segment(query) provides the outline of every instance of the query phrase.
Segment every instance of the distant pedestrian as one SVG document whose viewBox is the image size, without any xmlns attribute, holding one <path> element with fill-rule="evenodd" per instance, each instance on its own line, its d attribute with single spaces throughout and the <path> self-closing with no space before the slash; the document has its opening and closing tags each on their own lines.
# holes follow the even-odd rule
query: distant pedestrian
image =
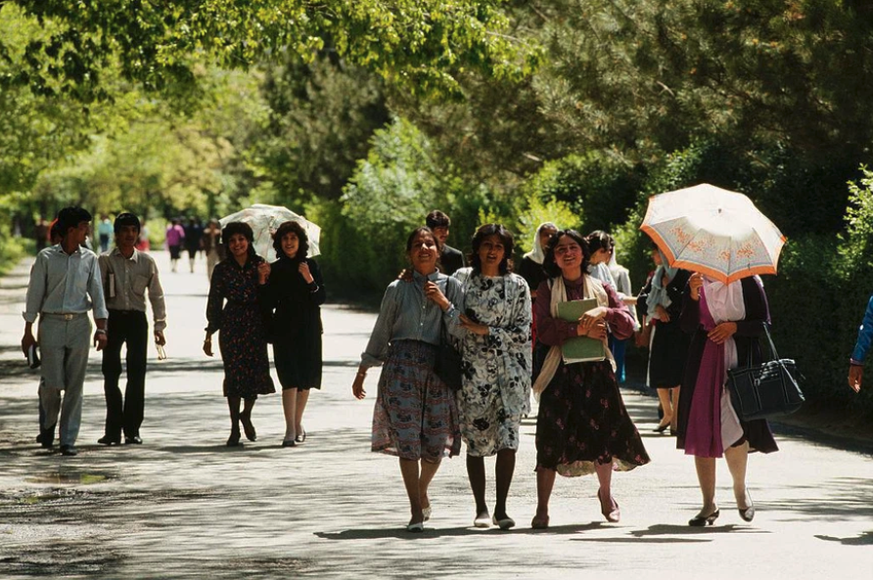
<svg viewBox="0 0 873 580">
<path fill-rule="evenodd" d="M 38 344 L 42 354 L 40 399 L 45 413 L 41 436 L 43 447 L 51 447 L 56 424 L 60 414 L 60 448 L 63 455 L 77 455 L 75 445 L 81 421 L 83 387 L 90 346 L 91 325 L 87 313 L 92 310 L 97 327 L 93 339 L 98 351 L 107 345 L 106 322 L 107 314 L 97 257 L 94 253 L 81 247 L 88 233 L 92 217 L 90 213 L 80 207 L 66 207 L 58 213 L 58 226 L 62 235 L 61 244 L 41 250 L 31 270 L 24 315 L 25 329 L 21 344 L 25 356 L 32 346 Z M 32 325 L 40 317 L 38 342 L 33 336 Z"/>
<path fill-rule="evenodd" d="M 49 225 L 44 218 L 41 217 L 35 226 L 34 235 L 37 251 L 38 252 L 45 248 L 49 241 Z"/>
<path fill-rule="evenodd" d="M 871 296 L 859 330 L 857 339 L 850 362 L 848 381 L 850 387 L 858 393 L 862 387 L 864 362 L 867 354 L 873 341 L 873 296 Z"/>
<path fill-rule="evenodd" d="M 762 281 L 756 276 L 726 284 L 694 273 L 690 278 L 684 296 L 680 322 L 683 330 L 692 335 L 679 401 L 677 447 L 694 456 L 697 475 L 703 499 L 703 507 L 688 523 L 692 526 L 710 525 L 721 515 L 715 499 L 716 483 L 716 459 L 724 455 L 733 480 L 733 490 L 739 514 L 744 521 L 752 521 L 756 510 L 745 484 L 748 454 L 750 450 L 768 453 L 779 450 L 765 419 L 741 422 L 734 409 L 725 384 L 728 370 L 749 359 L 756 365 L 763 361 L 758 339 L 771 319 Z"/>
<path fill-rule="evenodd" d="M 562 230 L 552 236 L 543 262 L 551 278 L 540 285 L 536 307 L 538 339 L 550 348 L 533 388 L 539 395 L 536 438 L 538 506 L 531 524 L 535 529 L 549 526 L 549 501 L 557 474 L 575 476 L 596 473 L 600 484 L 598 493 L 602 513 L 608 522 L 620 521 L 620 509 L 611 492 L 612 470 L 627 471 L 650 461 L 636 427 L 625 409 L 615 376 L 611 355 L 606 346 L 608 328 L 619 338 L 629 337 L 633 331 L 633 319 L 613 288 L 586 274 L 590 254 L 587 240 L 573 230 Z M 562 347 L 566 341 L 581 335 L 604 342 L 605 360 L 600 361 L 564 363 Z M 584 314 L 578 321 L 566 321 L 558 317 L 558 306 L 560 302 L 594 298 L 599 305 Z"/>
<path fill-rule="evenodd" d="M 669 427 L 672 436 L 677 429 L 680 388 L 684 375 L 690 339 L 689 335 L 683 331 L 680 322 L 684 292 L 690 275 L 690 271 L 669 267 L 666 258 L 654 243 L 651 249 L 652 259 L 657 268 L 639 295 L 637 306 L 640 317 L 649 328 L 649 357 L 647 377 L 647 384 L 656 390 L 663 413 L 662 419 L 654 431 L 661 433 Z"/>
<path fill-rule="evenodd" d="M 193 273 L 197 254 L 201 248 L 201 241 L 204 229 L 199 218 L 189 216 L 183 229 L 185 233 L 184 240 L 184 245 L 188 255 L 190 272 Z"/>
<path fill-rule="evenodd" d="M 113 234 L 113 224 L 106 214 L 101 214 L 101 220 L 98 225 L 97 231 L 99 240 L 100 253 L 104 253 L 108 250 L 110 241 Z"/>
<path fill-rule="evenodd" d="M 539 225 L 535 233 L 532 243 L 532 250 L 524 254 L 517 273 L 527 281 L 530 291 L 532 300 L 535 302 L 536 298 L 536 292 L 541 282 L 546 281 L 548 277 L 543 267 L 543 262 L 545 255 L 545 249 L 551 236 L 555 234 L 558 230 L 557 226 L 551 222 L 546 222 Z"/>
<path fill-rule="evenodd" d="M 615 290 L 634 318 L 634 332 L 638 331 L 640 326 L 635 313 L 637 300 L 633 293 L 630 277 L 629 270 L 617 262 L 617 250 L 614 243 L 610 250 L 610 258 L 607 264 L 610 273 L 616 285 Z M 616 378 L 620 384 L 626 382 L 625 358 L 628 339 L 618 339 L 613 335 L 609 336 L 609 346 L 616 364 Z"/>
<path fill-rule="evenodd" d="M 459 312 L 453 305 L 462 301 L 460 282 L 441 273 L 437 270 L 438 244 L 430 228 L 415 229 L 407 240 L 406 250 L 413 269 L 413 281 L 396 280 L 389 285 L 382 300 L 380 312 L 352 386 L 353 395 L 359 399 L 365 398 L 364 381 L 368 369 L 384 364 L 379 381 L 373 420 L 372 451 L 399 456 L 400 467 L 410 504 L 411 518 L 406 529 L 411 532 L 421 532 L 432 511 L 427 489 L 445 455 L 455 456 L 459 453 L 461 443 L 455 399 L 452 391 L 434 371 L 442 325 L 457 337 L 464 333 L 459 325 Z"/>
<path fill-rule="evenodd" d="M 215 265 L 225 257 L 225 248 L 221 243 L 221 231 L 219 221 L 213 218 L 209 222 L 204 230 L 201 240 L 201 245 L 206 256 L 207 266 L 207 277 L 211 280 L 212 275 Z"/>
<path fill-rule="evenodd" d="M 243 222 L 230 222 L 222 231 L 222 241 L 228 249 L 229 257 L 216 266 L 210 286 L 206 315 L 208 322 L 203 349 L 207 356 L 213 356 L 212 335 L 219 330 L 219 344 L 224 370 L 223 392 L 228 401 L 231 424 L 231 432 L 227 442 L 227 446 L 237 446 L 240 442 L 239 424 L 242 423 L 247 440 L 255 441 L 257 436 L 251 417 L 252 410 L 259 395 L 274 393 L 275 388 L 271 377 L 267 345 L 266 312 L 259 298 L 259 284 L 266 281 L 269 268 L 267 263 L 255 253 L 252 228 Z M 244 400 L 244 409 L 240 411 L 240 399 Z"/>
<path fill-rule="evenodd" d="M 505 530 L 515 526 L 515 522 L 507 513 L 506 502 L 514 472 L 522 417 L 530 412 L 531 358 L 530 330 L 531 324 L 531 306 L 528 286 L 523 278 L 509 271 L 513 247 L 513 237 L 501 224 L 488 224 L 480 227 L 472 238 L 472 273 L 463 284 L 464 294 L 462 324 L 467 332 L 461 343 L 461 353 L 464 361 L 462 388 L 456 393 L 461 434 L 467 447 L 466 467 L 476 506 L 474 527 L 487 528 L 494 524 Z M 486 475 L 484 457 L 496 456 L 497 497 L 492 519 L 486 503 Z"/>
<path fill-rule="evenodd" d="M 264 307 L 273 314 L 270 329 L 276 370 L 282 387 L 283 410 L 286 426 L 282 446 L 289 447 L 306 441 L 302 420 L 311 389 L 320 389 L 322 378 L 322 325 L 320 307 L 325 302 L 326 294 L 320 270 L 316 261 L 308 256 L 308 237 L 303 227 L 296 222 L 290 221 L 281 224 L 274 235 L 273 245 L 278 259 L 270 265 L 268 283 L 261 288 Z"/>
<path fill-rule="evenodd" d="M 443 273 L 450 276 L 457 270 L 466 266 L 465 260 L 462 252 L 447 244 L 451 222 L 449 216 L 438 210 L 433 210 L 426 217 L 426 226 L 431 229 L 438 243 L 440 251 L 438 266 Z"/>
<path fill-rule="evenodd" d="M 139 235 L 135 247 L 138 251 L 143 252 L 150 252 L 150 243 L 148 226 L 146 224 L 145 219 L 141 220 L 141 225 Z"/>
<path fill-rule="evenodd" d="M 588 269 L 588 273 L 594 278 L 612 287 L 613 290 L 617 292 L 617 284 L 613 277 L 608 264 L 613 252 L 615 244 L 614 238 L 609 234 L 600 230 L 596 230 L 586 237 L 589 246 L 590 254 L 590 259 Z"/>
<path fill-rule="evenodd" d="M 166 326 L 166 307 L 157 267 L 153 257 L 134 248 L 140 233 L 140 220 L 132 213 L 120 213 L 114 221 L 115 248 L 99 257 L 100 270 L 108 309 L 108 343 L 103 352 L 102 370 L 104 377 L 104 391 L 107 409 L 104 434 L 97 442 L 106 445 L 119 445 L 123 431 L 126 444 L 141 444 L 140 429 L 144 415 L 144 396 L 148 343 L 148 324 L 146 314 L 146 291 L 151 304 L 154 322 L 154 339 L 157 344 L 163 346 L 166 342 L 163 331 Z M 121 349 L 126 345 L 126 361 L 127 383 L 123 397 L 119 386 L 119 380 L 122 372 Z"/>
<path fill-rule="evenodd" d="M 166 244 L 170 253 L 171 267 L 171 272 L 177 272 L 178 262 L 181 256 L 181 250 L 185 237 L 185 233 L 184 229 L 180 224 L 180 220 L 174 217 L 171 222 L 166 231 Z"/>
</svg>

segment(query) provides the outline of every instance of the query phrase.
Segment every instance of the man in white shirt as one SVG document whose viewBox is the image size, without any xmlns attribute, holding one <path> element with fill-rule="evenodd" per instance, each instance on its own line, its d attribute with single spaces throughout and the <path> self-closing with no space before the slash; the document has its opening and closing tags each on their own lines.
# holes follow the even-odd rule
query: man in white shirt
<svg viewBox="0 0 873 580">
<path fill-rule="evenodd" d="M 97 327 L 93 340 L 99 351 L 107 345 L 106 320 L 108 316 L 105 304 L 97 256 L 82 246 L 90 230 L 91 214 L 80 207 L 66 207 L 59 212 L 58 219 L 62 240 L 60 244 L 44 249 L 39 253 L 31 270 L 24 313 L 25 327 L 21 345 L 26 357 L 30 348 L 38 344 L 42 354 L 40 398 L 45 414 L 42 425 L 41 441 L 44 447 L 52 447 L 55 427 L 60 414 L 60 447 L 62 454 L 72 456 L 78 454 L 75 445 L 81 421 L 83 387 L 90 346 L 91 325 L 87 312 L 92 311 Z M 38 342 L 32 331 L 32 326 L 39 316 Z M 62 403 L 60 391 L 64 391 Z"/>
<path fill-rule="evenodd" d="M 119 445 L 123 431 L 126 444 L 141 444 L 140 429 L 144 415 L 144 395 L 148 341 L 145 295 L 147 290 L 154 318 L 154 338 L 157 344 L 162 346 L 166 343 L 163 332 L 166 325 L 166 307 L 155 261 L 150 255 L 136 250 L 135 246 L 139 237 L 141 226 L 139 219 L 132 213 L 120 213 L 114 222 L 115 248 L 98 257 L 109 316 L 108 324 L 111 334 L 103 354 L 102 368 L 107 411 L 104 435 L 97 442 L 106 445 Z M 123 398 L 118 384 L 122 372 L 121 349 L 126 344 L 127 348 L 126 360 L 127 382 Z"/>
</svg>

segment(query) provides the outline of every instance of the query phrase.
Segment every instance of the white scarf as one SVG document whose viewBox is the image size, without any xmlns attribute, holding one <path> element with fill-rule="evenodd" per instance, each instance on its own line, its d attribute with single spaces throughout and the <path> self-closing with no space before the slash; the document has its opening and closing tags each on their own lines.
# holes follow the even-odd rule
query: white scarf
<svg viewBox="0 0 873 580">
<path fill-rule="evenodd" d="M 746 314 L 741 281 L 725 284 L 719 281 L 704 277 L 704 292 L 709 311 L 716 324 L 729 321 L 736 321 L 743 320 Z M 725 343 L 725 369 L 732 369 L 737 367 L 738 363 L 736 344 L 732 336 Z"/>
<path fill-rule="evenodd" d="M 540 234 L 542 229 L 547 227 L 556 230 L 558 230 L 557 226 L 551 222 L 546 222 L 539 225 L 533 237 L 532 250 L 524 254 L 523 257 L 529 259 L 538 264 L 543 264 L 545 257 L 545 251 L 540 242 Z"/>
</svg>

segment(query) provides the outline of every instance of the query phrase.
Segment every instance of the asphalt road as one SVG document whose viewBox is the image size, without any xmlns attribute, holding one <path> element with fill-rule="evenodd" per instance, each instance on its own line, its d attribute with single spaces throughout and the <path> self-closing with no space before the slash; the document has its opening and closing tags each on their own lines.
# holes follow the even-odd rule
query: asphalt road
<svg viewBox="0 0 873 580">
<path fill-rule="evenodd" d="M 297 448 L 281 448 L 283 425 L 280 395 L 261 397 L 252 415 L 260 437 L 241 448 L 225 448 L 229 426 L 221 386 L 221 363 L 200 353 L 207 286 L 204 261 L 197 262 L 197 272 L 170 273 L 165 255 L 159 254 L 169 309 L 168 360 L 158 362 L 151 351 L 142 446 L 100 447 L 104 412 L 99 353 L 92 352 L 85 389 L 84 413 L 77 458 L 48 453 L 35 444 L 38 376 L 27 369 L 18 349 L 29 262 L 0 281 L 0 578 L 387 578 L 712 578 L 873 579 L 873 457 L 797 435 L 779 436 L 780 453 L 750 458 L 748 483 L 758 511 L 754 523 L 744 523 L 736 512 L 726 465 L 720 461 L 718 493 L 722 515 L 713 527 L 691 528 L 685 523 L 700 508 L 693 461 L 675 449 L 675 439 L 650 432 L 656 421 L 656 399 L 630 390 L 624 399 L 642 434 L 652 460 L 651 464 L 614 477 L 614 493 L 623 510 L 620 524 L 607 524 L 599 513 L 596 478 L 558 479 L 551 507 L 551 529 L 530 530 L 536 499 L 534 421 L 525 421 L 508 511 L 520 525 L 509 532 L 472 529 L 473 507 L 462 456 L 445 461 L 432 486 L 433 516 L 423 535 L 404 532 L 409 511 L 396 459 L 368 452 L 373 400 L 356 401 L 349 392 L 357 362 L 375 319 L 373 314 L 333 305 L 324 309 L 325 345 L 324 389 L 312 394 L 305 421 L 308 440 Z M 493 494 L 493 462 L 487 462 L 489 493 Z M 371 372 L 367 389 L 375 394 L 377 375 Z"/>
</svg>

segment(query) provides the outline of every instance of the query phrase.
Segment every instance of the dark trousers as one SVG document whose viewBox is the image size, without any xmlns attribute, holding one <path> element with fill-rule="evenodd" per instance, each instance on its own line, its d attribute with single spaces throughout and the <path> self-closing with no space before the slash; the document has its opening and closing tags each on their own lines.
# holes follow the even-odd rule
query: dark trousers
<svg viewBox="0 0 873 580">
<path fill-rule="evenodd" d="M 148 324 L 145 312 L 110 310 L 107 325 L 108 343 L 103 352 L 102 370 L 104 377 L 104 390 L 107 408 L 105 436 L 119 440 L 123 429 L 126 438 L 138 436 L 144 413 L 144 394 L 148 339 Z M 121 350 L 125 342 L 127 347 L 126 360 L 127 383 L 123 399 L 119 385 L 119 381 L 122 370 L 121 359 Z"/>
</svg>

